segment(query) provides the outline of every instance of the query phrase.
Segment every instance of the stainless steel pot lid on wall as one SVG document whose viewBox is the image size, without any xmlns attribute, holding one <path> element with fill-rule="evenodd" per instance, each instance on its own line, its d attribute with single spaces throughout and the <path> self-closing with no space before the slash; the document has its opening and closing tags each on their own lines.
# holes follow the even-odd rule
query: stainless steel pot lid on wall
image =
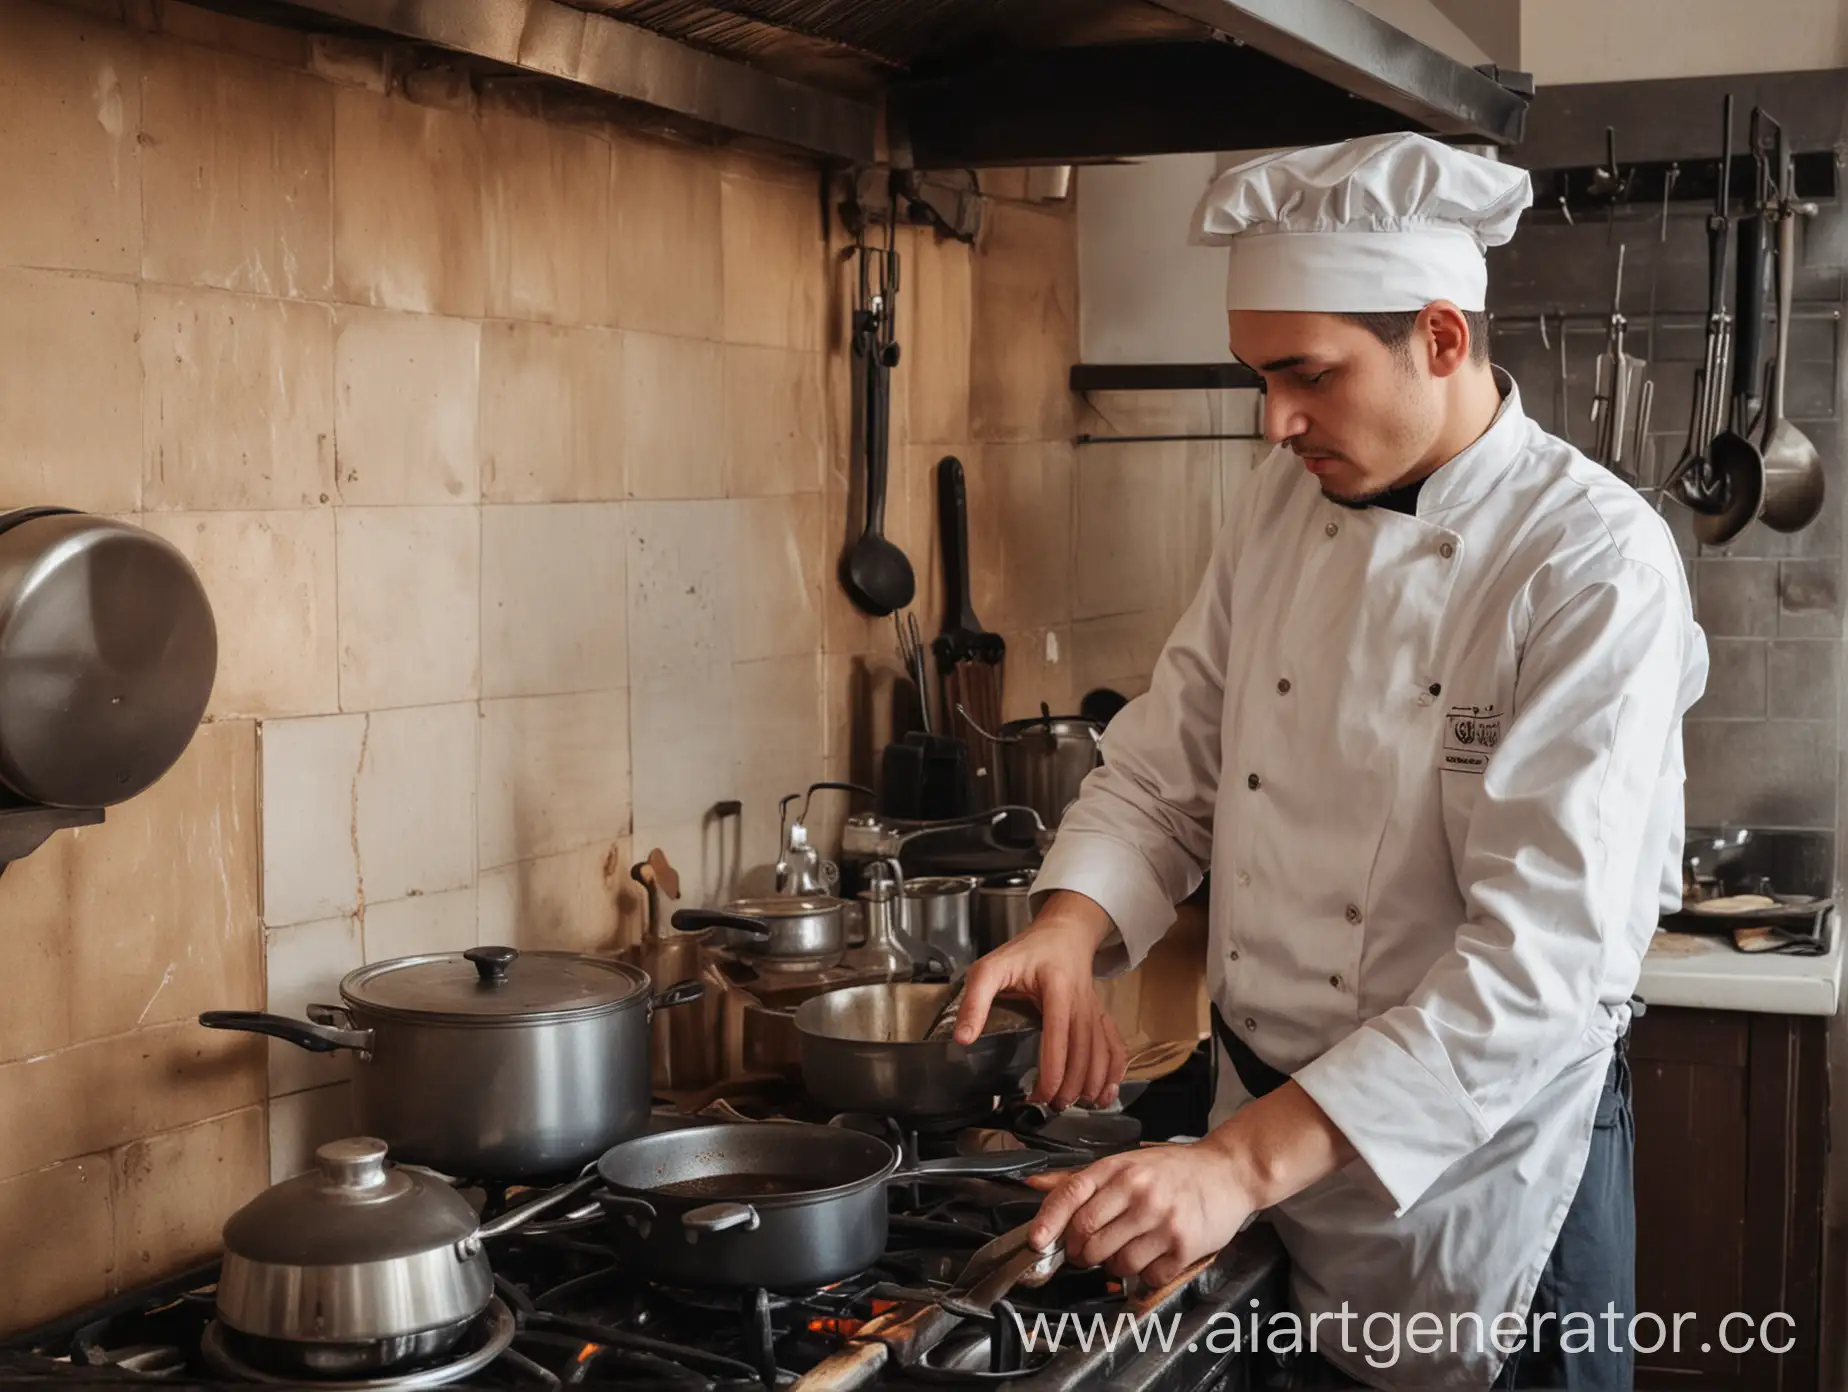
<svg viewBox="0 0 1848 1392">
<path fill-rule="evenodd" d="M 184 753 L 204 713 L 215 677 L 218 637 L 204 588 L 186 558 L 167 541 L 131 524 L 60 508 L 29 508 L 0 513 L 0 782 L 26 801 L 62 808 L 110 807 L 136 796 L 162 777 Z"/>
<path fill-rule="evenodd" d="M 386 1017 L 421 1022 L 452 1022 L 473 1025 L 532 1023 L 596 1015 L 626 1007 L 649 995 L 652 986 L 644 971 L 619 961 L 561 952 L 522 952 L 512 948 L 489 946 L 458 952 L 414 956 L 381 962 L 349 974 L 341 983 L 341 995 L 351 1005 Z"/>
</svg>

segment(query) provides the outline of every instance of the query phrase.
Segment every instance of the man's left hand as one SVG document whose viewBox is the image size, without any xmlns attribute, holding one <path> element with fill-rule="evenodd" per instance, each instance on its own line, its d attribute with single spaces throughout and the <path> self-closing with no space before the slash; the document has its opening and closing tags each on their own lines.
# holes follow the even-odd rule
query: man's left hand
<svg viewBox="0 0 1848 1392">
<path fill-rule="evenodd" d="M 1067 1260 L 1076 1266 L 1103 1267 L 1118 1277 L 1139 1276 L 1151 1286 L 1165 1285 L 1193 1263 L 1218 1251 L 1232 1241 L 1255 1206 L 1247 1200 L 1228 1155 L 1208 1140 L 1193 1144 L 1164 1145 L 1105 1158 L 1077 1172 L 1031 1176 L 1026 1182 L 1048 1193 L 1028 1236 L 1035 1247 L 1044 1251 L 1063 1233 Z"/>
</svg>

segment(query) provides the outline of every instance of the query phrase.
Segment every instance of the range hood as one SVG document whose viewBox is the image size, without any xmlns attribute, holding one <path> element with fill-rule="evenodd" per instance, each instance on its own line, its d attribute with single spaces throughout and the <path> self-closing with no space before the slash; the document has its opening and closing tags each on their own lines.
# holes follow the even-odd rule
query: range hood
<svg viewBox="0 0 1848 1392">
<path fill-rule="evenodd" d="M 1420 43 L 1347 0 L 205 0 L 213 9 L 334 35 L 386 37 L 461 56 L 483 71 L 645 108 L 655 119 L 720 136 L 745 137 L 830 162 L 923 170 L 1088 163 L 1172 153 L 1271 148 L 1402 129 L 1493 146 L 1519 142 L 1531 87 L 1520 75 L 1473 69 Z"/>
</svg>

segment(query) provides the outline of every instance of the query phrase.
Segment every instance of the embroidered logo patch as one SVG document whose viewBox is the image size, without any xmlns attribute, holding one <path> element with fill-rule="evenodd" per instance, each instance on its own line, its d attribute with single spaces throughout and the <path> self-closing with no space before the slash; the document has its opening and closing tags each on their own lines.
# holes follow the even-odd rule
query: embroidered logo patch
<svg viewBox="0 0 1848 1392">
<path fill-rule="evenodd" d="M 1484 772 L 1502 734 L 1503 718 L 1496 706 L 1455 705 L 1447 711 L 1444 745 L 1440 765 L 1444 770 L 1480 774 Z"/>
</svg>

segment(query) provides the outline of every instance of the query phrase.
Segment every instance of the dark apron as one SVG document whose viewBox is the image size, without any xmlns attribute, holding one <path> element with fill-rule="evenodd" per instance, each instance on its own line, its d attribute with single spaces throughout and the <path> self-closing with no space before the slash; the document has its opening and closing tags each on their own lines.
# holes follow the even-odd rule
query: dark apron
<svg viewBox="0 0 1848 1392">
<path fill-rule="evenodd" d="M 1626 1034 L 1617 1041 L 1598 1108 L 1583 1176 L 1537 1286 L 1526 1325 L 1531 1332 L 1538 1312 L 1556 1316 L 1541 1327 L 1541 1340 L 1510 1355 L 1493 1387 L 1504 1392 L 1631 1392 L 1634 1356 L 1627 1348 L 1610 1349 L 1604 1313 L 1612 1305 L 1625 1318 L 1615 1327 L 1625 1330 L 1635 1307 L 1635 1224 L 1633 1178 L 1634 1126 Z M 1215 1037 L 1246 1091 L 1255 1099 L 1266 1095 L 1290 1079 L 1263 1061 L 1236 1035 L 1214 1003 L 1211 1012 Z M 1316 1354 L 1306 1354 L 1264 1385 L 1308 1392 L 1360 1387 Z M 1576 1311 L 1591 1316 L 1597 1335 L 1591 1350 L 1568 1352 L 1560 1346 L 1563 1319 Z M 1632 1000 L 1633 1016 L 1641 1016 L 1646 1008 L 1640 1000 Z"/>
</svg>

